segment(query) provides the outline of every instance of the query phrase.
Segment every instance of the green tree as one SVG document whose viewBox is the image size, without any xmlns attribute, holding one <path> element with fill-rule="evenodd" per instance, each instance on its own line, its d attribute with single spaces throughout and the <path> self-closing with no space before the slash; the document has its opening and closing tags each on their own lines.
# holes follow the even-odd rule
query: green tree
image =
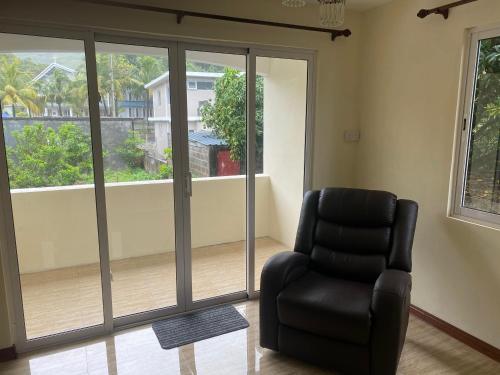
<svg viewBox="0 0 500 375">
<path fill-rule="evenodd" d="M 19 131 L 13 131 L 12 135 L 16 142 L 15 146 L 7 148 L 11 188 L 24 188 L 72 185 L 92 181 L 92 158 L 90 144 L 90 136 L 84 133 L 82 129 L 71 123 L 64 123 L 57 130 L 47 127 L 42 124 L 26 125 Z"/>
<path fill-rule="evenodd" d="M 36 102 L 37 97 L 37 93 L 29 83 L 29 74 L 22 69 L 22 61 L 15 56 L 9 59 L 7 56 L 3 56 L 0 60 L 0 100 L 4 106 L 11 106 L 12 110 L 12 116 L 16 118 L 16 106 L 22 106 L 26 108 L 30 114 L 33 112 L 38 112 L 39 109 Z"/>
<path fill-rule="evenodd" d="M 67 98 L 67 102 L 70 104 L 72 109 L 75 116 L 86 116 L 88 113 L 88 93 L 87 80 L 85 67 L 84 65 L 78 68 L 74 78 L 70 84 Z"/>
<path fill-rule="evenodd" d="M 186 69 L 187 71 L 196 72 L 210 72 L 223 73 L 225 68 L 223 66 L 219 65 L 210 64 L 208 63 L 196 62 L 188 60 L 186 63 Z"/>
<path fill-rule="evenodd" d="M 492 203 L 500 203 L 500 37 L 481 40 L 478 63 L 476 91 L 474 101 L 473 126 L 471 136 L 471 150 L 469 154 L 468 172 L 469 180 L 467 196 L 481 197 Z"/>
<path fill-rule="evenodd" d="M 223 76 L 215 82 L 215 101 L 205 104 L 201 109 L 201 114 L 202 120 L 208 128 L 213 130 L 214 133 L 228 144 L 230 151 L 231 159 L 237 161 L 244 161 L 246 154 L 246 76 L 237 70 L 230 68 L 225 68 Z M 258 75 L 256 83 L 256 142 L 257 164 L 262 170 L 263 136 L 263 78 Z"/>
<path fill-rule="evenodd" d="M 491 159 L 493 152 L 496 156 L 498 145 L 498 141 L 500 126 L 500 49 L 500 37 L 484 40 L 481 43 L 477 76 L 477 83 L 473 121 L 474 127 L 472 131 L 472 142 L 474 149 L 471 153 L 475 166 L 481 169 L 487 168 L 488 163 L 483 162 Z"/>
<path fill-rule="evenodd" d="M 130 88 L 134 83 L 135 79 L 134 72 L 134 66 L 128 61 L 124 55 L 119 55 L 104 53 L 96 53 L 97 75 L 99 91 L 106 115 L 109 116 L 116 117 L 118 113 L 117 110 L 117 100 L 121 99 L 126 88 Z M 108 103 L 109 102 L 110 108 L 108 108 Z M 106 102 L 105 98 L 109 99 Z"/>
<path fill-rule="evenodd" d="M 57 69 L 55 69 L 52 74 L 42 85 L 44 86 L 44 90 L 46 94 L 47 99 L 46 100 L 57 104 L 58 110 L 58 115 L 63 116 L 62 108 L 62 104 L 69 101 L 70 92 L 72 83 L 72 81 L 67 74 Z"/>
<path fill-rule="evenodd" d="M 150 110 L 149 106 L 150 102 L 149 90 L 144 87 L 144 86 L 168 70 L 168 65 L 166 58 L 162 58 L 153 56 L 130 56 L 129 58 L 134 57 L 134 62 L 132 63 L 134 67 L 134 75 L 135 79 L 131 82 L 130 89 L 132 93 L 136 95 L 136 97 L 142 97 L 146 105 L 145 111 L 146 113 L 146 117 L 149 116 Z"/>
</svg>

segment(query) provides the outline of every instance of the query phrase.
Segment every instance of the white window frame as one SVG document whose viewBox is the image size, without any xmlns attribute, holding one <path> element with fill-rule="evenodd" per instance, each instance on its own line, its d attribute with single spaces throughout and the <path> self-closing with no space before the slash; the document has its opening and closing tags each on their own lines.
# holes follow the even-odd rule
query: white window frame
<svg viewBox="0 0 500 375">
<path fill-rule="evenodd" d="M 455 178 L 452 199 L 451 216 L 456 218 L 474 223 L 496 228 L 500 228 L 500 214 L 495 214 L 466 207 L 463 204 L 463 199 L 466 186 L 466 175 L 468 164 L 468 159 L 470 148 L 470 139 L 472 124 L 472 114 L 476 89 L 477 68 L 479 48 L 479 42 L 482 40 L 500 36 L 500 27 L 491 28 L 475 28 L 469 31 L 467 36 L 463 67 L 463 80 L 461 88 L 460 109 L 457 124 L 457 140 L 455 170 L 454 173 Z"/>
</svg>

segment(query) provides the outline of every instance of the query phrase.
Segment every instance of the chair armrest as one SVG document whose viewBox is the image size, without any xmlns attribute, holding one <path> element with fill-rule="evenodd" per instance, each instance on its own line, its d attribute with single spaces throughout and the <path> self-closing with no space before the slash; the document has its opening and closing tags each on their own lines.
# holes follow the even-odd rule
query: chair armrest
<svg viewBox="0 0 500 375">
<path fill-rule="evenodd" d="M 404 299 L 411 289 L 411 277 L 409 273 L 402 271 L 389 269 L 384 271 L 378 278 L 374 286 L 372 304 L 372 309 L 375 311 L 382 302 L 389 300 L 397 303 Z"/>
<path fill-rule="evenodd" d="M 309 257 L 302 253 L 287 251 L 275 255 L 267 261 L 262 270 L 260 288 L 260 346 L 270 349 L 278 350 L 278 333 L 279 323 L 277 309 L 277 296 L 289 283 L 299 278 L 306 272 L 309 261 Z"/>
<path fill-rule="evenodd" d="M 372 319 L 371 360 L 371 373 L 375 375 L 382 374 L 396 374 L 398 363 L 405 339 L 408 322 L 410 301 L 411 281 L 411 276 L 407 272 L 396 270 L 386 270 L 380 275 L 375 284 L 371 303 Z"/>
</svg>

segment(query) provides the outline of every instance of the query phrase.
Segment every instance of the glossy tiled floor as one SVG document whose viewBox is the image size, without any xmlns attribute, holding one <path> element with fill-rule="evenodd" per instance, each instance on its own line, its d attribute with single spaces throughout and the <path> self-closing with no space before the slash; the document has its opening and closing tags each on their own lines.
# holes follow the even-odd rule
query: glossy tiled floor
<svg viewBox="0 0 500 375">
<path fill-rule="evenodd" d="M 212 375 L 267 374 L 271 375 L 290 374 L 330 374 L 331 372 L 315 367 L 261 348 L 258 344 L 258 300 L 236 304 L 237 309 L 249 320 L 249 328 L 170 350 L 162 350 L 151 327 L 147 325 L 78 344 L 21 356 L 18 360 L 0 364 L 1 375 L 41 374 L 54 375 L 65 374 L 140 374 L 203 374 Z M 414 317 L 411 317 L 405 346 L 399 368 L 398 374 L 410 375 L 431 374 L 477 374 L 488 375 L 500 374 L 500 364 L 477 352 Z"/>
<path fill-rule="evenodd" d="M 99 264 L 88 265 L 21 275 L 21 280 L 28 338 L 33 338 L 99 324 L 103 322 Z M 176 305 L 176 280 L 175 253 L 170 252 L 155 255 L 111 261 L 113 315 L 117 317 L 160 308 Z M 195 248 L 192 253 L 193 296 L 195 300 L 203 299 L 245 290 L 246 286 L 246 268 L 245 242 L 241 241 L 210 246 Z M 268 237 L 256 239 L 256 275 L 260 275 L 264 262 L 274 254 L 287 249 L 284 245 Z M 256 287 L 258 290 L 260 280 L 256 277 Z"/>
</svg>

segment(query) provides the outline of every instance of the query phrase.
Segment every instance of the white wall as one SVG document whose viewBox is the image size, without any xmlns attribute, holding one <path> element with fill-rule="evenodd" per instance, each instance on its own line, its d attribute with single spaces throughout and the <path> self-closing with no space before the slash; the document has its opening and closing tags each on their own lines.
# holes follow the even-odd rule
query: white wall
<svg viewBox="0 0 500 375">
<path fill-rule="evenodd" d="M 94 189 L 88 185 L 58 188 L 25 189 L 14 191 L 12 197 L 20 273 L 27 273 L 99 262 Z M 174 250 L 175 233 L 174 224 L 173 189 L 172 181 L 142 182 L 108 184 L 106 189 L 108 230 L 111 260 L 142 256 Z M 246 180 L 241 176 L 231 177 L 194 179 L 193 184 L 193 196 L 191 202 L 192 236 L 192 246 L 196 247 L 245 240 Z M 256 190 L 258 197 L 256 204 L 257 237 L 268 235 L 269 197 L 269 177 L 260 175 L 256 179 Z"/>
<path fill-rule="evenodd" d="M 270 197 L 269 234 L 292 249 L 294 245 L 302 200 L 304 176 L 304 162 L 307 79 L 307 61 L 257 57 L 257 66 L 266 65 L 269 71 L 264 77 L 264 173 L 270 177 Z M 260 199 L 258 194 L 255 199 Z"/>
<path fill-rule="evenodd" d="M 357 163 L 357 186 L 389 190 L 400 196 L 414 199 L 421 204 L 413 253 L 414 262 L 412 303 L 477 337 L 500 348 L 500 232 L 447 218 L 447 210 L 461 72 L 461 62 L 464 43 L 464 33 L 467 28 L 495 23 L 500 24 L 500 0 L 486 0 L 453 9 L 448 20 L 436 15 L 421 20 L 415 16 L 419 9 L 435 6 L 444 2 L 425 0 L 400 0 L 364 14 L 362 69 L 361 138 Z"/>
<path fill-rule="evenodd" d="M 166 119 L 171 119 L 170 96 L 170 86 L 167 80 L 149 89 L 152 94 L 153 118 L 165 120 Z"/>
<path fill-rule="evenodd" d="M 153 117 L 157 119 L 171 119 L 170 96 L 170 86 L 168 78 L 150 89 L 152 93 L 153 101 Z M 213 101 L 215 97 L 215 90 L 205 90 L 191 89 L 187 88 L 187 95 L 188 117 L 199 117 L 198 109 L 200 101 Z M 198 81 L 199 80 L 215 82 L 215 79 L 206 78 L 200 79 L 201 78 L 188 78 L 188 80 Z M 161 98 L 159 101 L 159 94 Z"/>
</svg>

